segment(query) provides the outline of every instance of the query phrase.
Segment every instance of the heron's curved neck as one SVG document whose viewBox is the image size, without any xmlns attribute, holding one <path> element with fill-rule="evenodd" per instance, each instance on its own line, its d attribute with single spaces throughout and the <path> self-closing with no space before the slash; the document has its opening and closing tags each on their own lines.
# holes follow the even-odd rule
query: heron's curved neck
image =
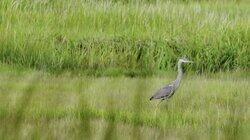
<svg viewBox="0 0 250 140">
<path fill-rule="evenodd" d="M 181 81 L 182 75 L 183 74 L 182 67 L 182 63 L 180 62 L 178 62 L 178 72 L 176 80 L 179 82 Z"/>
</svg>

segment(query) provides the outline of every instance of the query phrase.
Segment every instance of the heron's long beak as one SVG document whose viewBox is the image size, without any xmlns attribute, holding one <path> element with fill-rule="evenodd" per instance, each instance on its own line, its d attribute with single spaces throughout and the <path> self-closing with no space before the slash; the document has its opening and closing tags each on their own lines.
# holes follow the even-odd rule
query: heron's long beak
<svg viewBox="0 0 250 140">
<path fill-rule="evenodd" d="M 187 61 L 189 60 L 185 61 L 187 63 L 193 63 L 193 61 Z"/>
</svg>

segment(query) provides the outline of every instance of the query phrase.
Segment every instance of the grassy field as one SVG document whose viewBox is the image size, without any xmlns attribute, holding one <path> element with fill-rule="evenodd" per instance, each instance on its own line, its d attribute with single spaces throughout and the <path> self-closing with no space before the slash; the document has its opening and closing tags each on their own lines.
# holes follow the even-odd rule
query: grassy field
<svg viewBox="0 0 250 140">
<path fill-rule="evenodd" d="M 172 1 L 156 0 L 18 0 L 0 0 L 0 139 L 103 139 L 107 140 L 114 139 L 216 139 L 250 139 L 250 93 L 250 2 L 246 0 L 225 0 L 221 1 L 209 0 L 192 1 L 182 0 Z M 149 102 L 149 97 L 159 88 L 175 78 L 176 63 L 177 57 L 185 56 L 195 62 L 184 67 L 185 75 L 180 88 L 171 100 L 163 102 L 157 107 L 157 101 Z"/>
<path fill-rule="evenodd" d="M 132 78 L 122 77 L 99 77 L 101 78 L 73 76 L 66 73 L 62 75 L 53 75 L 31 70 L 18 70 L 1 65 L 0 76 L 0 138 L 3 139 L 32 139 L 36 138 L 49 139 L 79 139 L 83 137 L 94 139 L 168 139 L 249 139 L 250 122 L 249 101 L 250 79 L 249 74 L 238 73 L 196 76 L 192 75 L 186 75 L 183 80 L 181 87 L 170 101 L 162 102 L 157 110 L 156 107 L 157 102 L 150 102 L 149 98 L 156 90 L 175 77 L 169 74 L 163 77 Z"/>
<path fill-rule="evenodd" d="M 249 70 L 250 51 L 249 47 L 250 29 L 250 17 L 249 2 L 245 1 L 236 2 L 232 1 L 222 2 L 208 2 L 204 1 L 198 2 L 169 2 L 150 0 L 143 0 L 138 2 L 129 0 L 124 3 L 121 1 L 112 0 L 103 2 L 99 1 L 67 0 L 43 0 L 39 1 L 33 0 L 1 0 L 0 5 L 0 61 L 9 64 L 28 67 L 52 72 L 71 71 L 83 71 L 87 74 L 92 75 L 145 75 L 156 74 L 160 71 L 173 70 L 176 63 L 177 58 L 184 55 L 197 62 L 186 68 L 197 72 L 212 72 L 234 70 Z"/>
</svg>

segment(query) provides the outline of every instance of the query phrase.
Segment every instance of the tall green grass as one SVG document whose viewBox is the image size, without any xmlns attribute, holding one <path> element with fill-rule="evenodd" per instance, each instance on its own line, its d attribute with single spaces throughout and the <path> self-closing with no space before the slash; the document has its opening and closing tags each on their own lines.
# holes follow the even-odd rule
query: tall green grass
<svg viewBox="0 0 250 140">
<path fill-rule="evenodd" d="M 62 75 L 53 75 L 36 71 L 18 70 L 0 66 L 0 138 L 3 139 L 107 139 L 209 139 L 249 139 L 250 122 L 249 113 L 249 75 L 241 76 L 236 73 L 221 74 L 198 76 L 185 76 L 182 82 L 181 86 L 171 100 L 162 102 L 156 111 L 156 102 L 150 102 L 149 97 L 159 88 L 175 77 L 171 75 L 164 77 L 130 78 L 126 77 L 99 77 L 101 78 L 72 76 L 66 73 Z"/>
<path fill-rule="evenodd" d="M 249 38 L 250 12 L 246 1 L 236 3 L 231 1 L 226 3 L 214 2 L 189 2 L 187 3 L 166 1 L 150 2 L 142 1 L 138 2 L 130 1 L 126 3 L 111 1 L 86 1 L 76 0 L 72 1 L 66 0 L 62 2 L 58 0 L 52 1 L 35 1 L 23 0 L 19 1 L 3 0 L 0 3 L 0 61 L 9 64 L 56 72 L 67 70 L 74 71 L 84 71 L 89 74 L 103 74 L 108 73 L 112 75 L 122 74 L 133 75 L 145 75 L 159 72 L 160 71 L 173 70 L 178 57 L 185 56 L 196 62 L 186 69 L 198 72 L 210 72 L 234 70 L 249 70 L 250 65 Z"/>
</svg>

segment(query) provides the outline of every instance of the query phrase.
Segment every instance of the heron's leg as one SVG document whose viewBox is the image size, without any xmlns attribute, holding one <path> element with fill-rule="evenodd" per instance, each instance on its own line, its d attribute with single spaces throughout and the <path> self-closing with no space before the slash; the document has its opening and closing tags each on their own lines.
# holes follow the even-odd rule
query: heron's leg
<svg viewBox="0 0 250 140">
<path fill-rule="evenodd" d="M 155 114 L 154 112 L 155 116 L 156 118 L 156 116 L 159 104 L 163 101 L 163 99 L 161 100 L 156 104 L 155 109 Z"/>
<path fill-rule="evenodd" d="M 163 97 L 163 100 L 162 98 L 156 106 L 157 107 L 158 107 L 160 103 L 164 100 L 165 100 Z"/>
<path fill-rule="evenodd" d="M 154 114 L 155 119 L 157 115 L 158 106 L 160 102 L 157 104 L 156 103 Z"/>
</svg>

